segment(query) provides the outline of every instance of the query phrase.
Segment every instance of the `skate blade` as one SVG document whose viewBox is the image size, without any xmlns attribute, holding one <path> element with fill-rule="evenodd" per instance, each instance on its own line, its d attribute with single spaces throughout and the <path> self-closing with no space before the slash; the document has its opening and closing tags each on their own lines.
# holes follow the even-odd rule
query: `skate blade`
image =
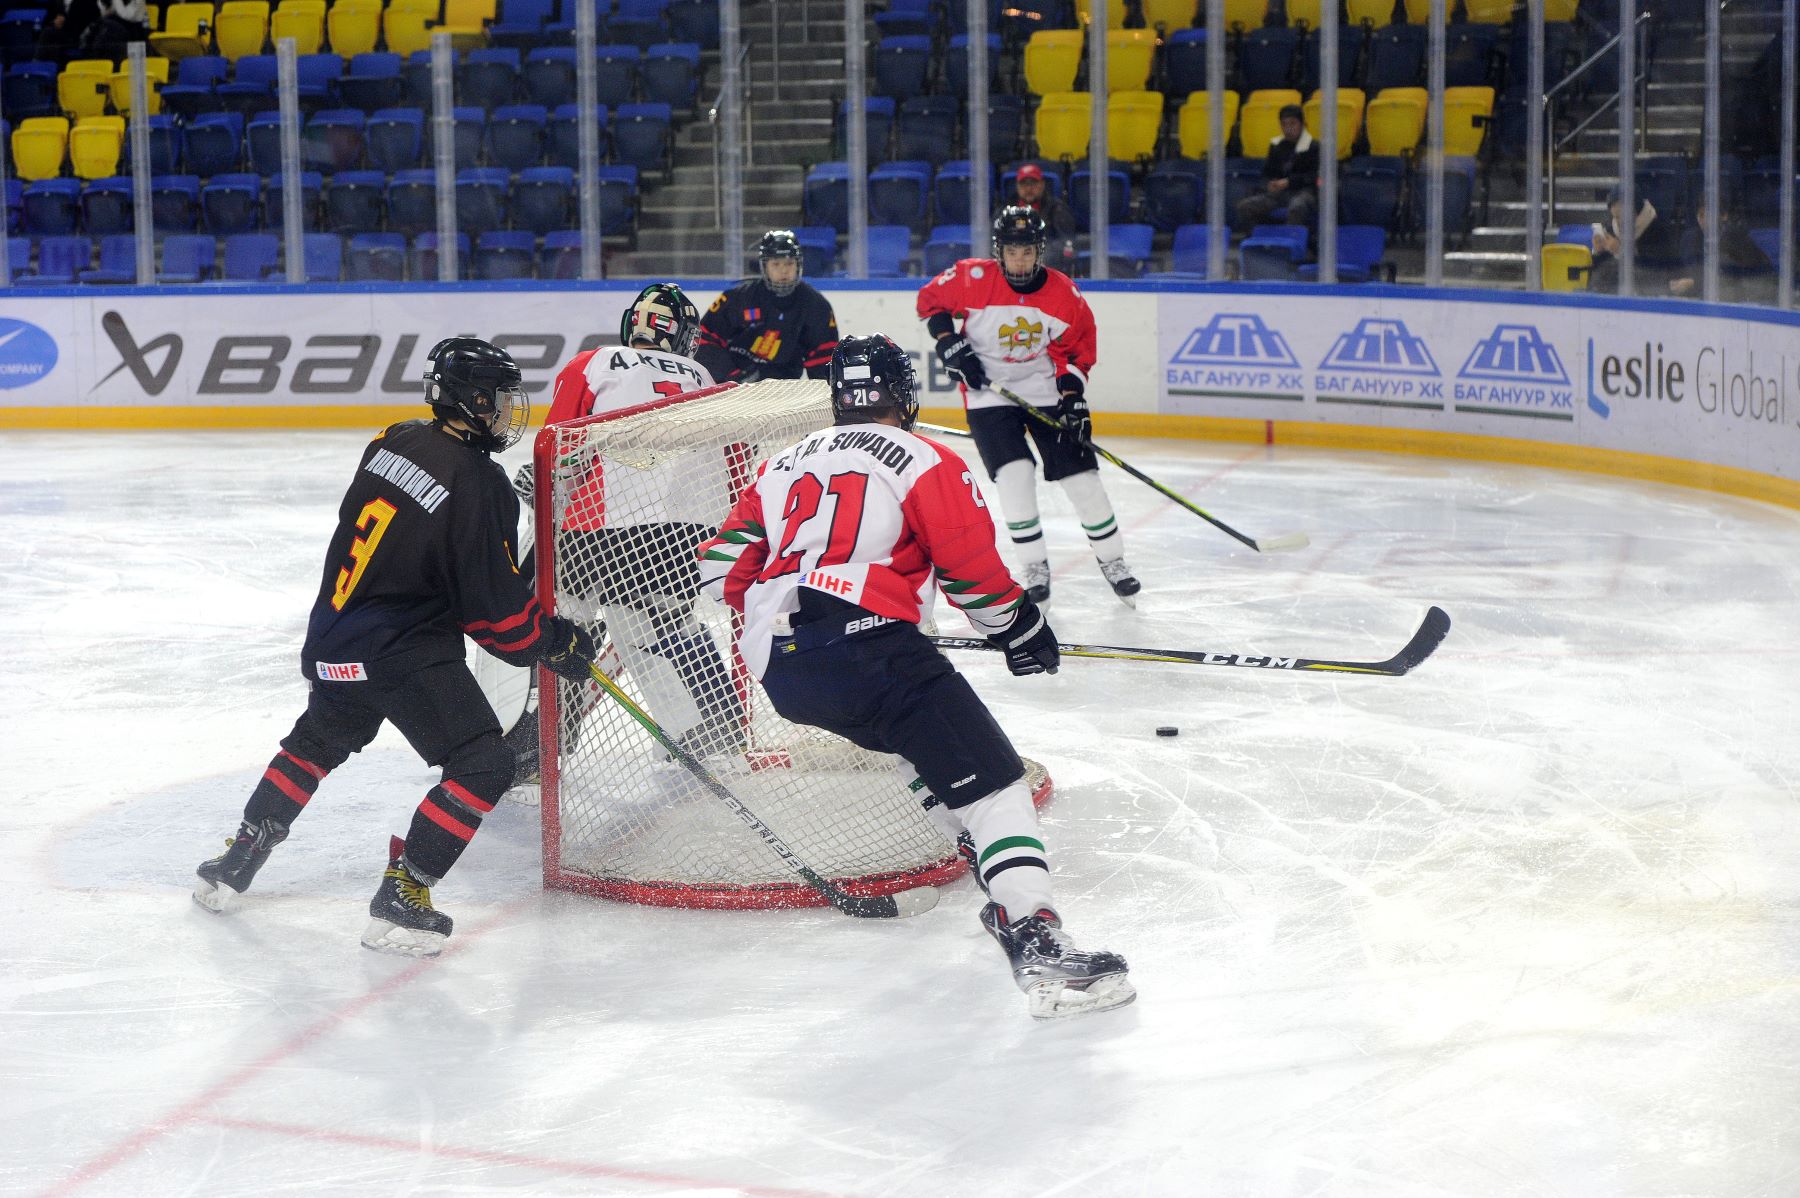
<svg viewBox="0 0 1800 1198">
<path fill-rule="evenodd" d="M 1035 1019 L 1046 1020 L 1065 1018 L 1108 1010 L 1127 1005 L 1136 999 L 1136 992 L 1126 973 L 1104 975 L 1075 985 L 1065 980 L 1045 980 L 1026 989 L 1028 1013 Z"/>
<path fill-rule="evenodd" d="M 447 941 L 447 937 L 438 933 L 406 928 L 381 919 L 372 919 L 360 939 L 363 947 L 379 952 L 414 957 L 428 957 L 440 955 Z"/>
<path fill-rule="evenodd" d="M 192 893 L 193 901 L 203 909 L 214 914 L 224 914 L 228 912 L 237 893 L 226 886 L 213 884 L 202 879 Z"/>
<path fill-rule="evenodd" d="M 1137 608 L 1137 600 L 1136 595 L 1120 595 L 1115 592 L 1115 597 L 1126 606 L 1134 610 Z"/>
</svg>

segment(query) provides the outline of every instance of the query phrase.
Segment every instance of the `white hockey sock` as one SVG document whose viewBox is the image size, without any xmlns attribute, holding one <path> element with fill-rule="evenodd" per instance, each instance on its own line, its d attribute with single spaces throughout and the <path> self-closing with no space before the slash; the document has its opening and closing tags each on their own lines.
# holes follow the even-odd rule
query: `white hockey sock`
<svg viewBox="0 0 1800 1198">
<path fill-rule="evenodd" d="M 1123 543 L 1115 515 L 1097 469 L 1062 478 L 1059 482 L 1074 505 L 1096 557 L 1103 563 L 1123 558 Z"/>
<path fill-rule="evenodd" d="M 1036 492 L 1035 467 L 1030 459 L 1020 459 L 1008 463 L 998 471 L 995 479 L 1009 534 L 1024 561 L 1048 562 L 1044 541 Z"/>
<path fill-rule="evenodd" d="M 1046 907 L 1054 910 L 1050 878 L 1041 831 L 1029 791 L 1020 780 L 954 812 L 968 829 L 976 845 L 977 867 L 993 901 L 1005 908 L 1009 919 L 1015 921 Z"/>
</svg>

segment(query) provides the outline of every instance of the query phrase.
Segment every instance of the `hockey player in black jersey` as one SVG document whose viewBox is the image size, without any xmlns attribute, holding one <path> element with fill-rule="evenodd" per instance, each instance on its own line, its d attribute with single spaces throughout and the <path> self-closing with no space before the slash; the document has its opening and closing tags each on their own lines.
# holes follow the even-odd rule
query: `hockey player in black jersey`
<svg viewBox="0 0 1800 1198">
<path fill-rule="evenodd" d="M 430 352 L 425 391 L 434 416 L 393 425 L 369 443 L 342 503 L 300 656 L 310 689 L 308 704 L 248 799 L 240 828 L 222 855 L 199 865 L 195 902 L 217 914 L 246 889 L 329 772 L 370 743 L 384 721 L 392 722 L 427 763 L 443 768 L 440 781 L 421 800 L 405 838 L 394 837 L 361 943 L 373 950 L 418 956 L 436 955 L 453 928 L 450 917 L 432 908 L 429 888 L 445 876 L 512 781 L 513 756 L 481 691 L 465 663 L 464 635 L 513 665 L 541 662 L 560 675 L 585 678 L 596 647 L 586 630 L 543 611 L 516 567 L 517 499 L 502 469 L 489 456 L 518 442 L 530 414 L 518 367 L 503 350 L 473 337 L 443 340 Z"/>
<path fill-rule="evenodd" d="M 796 235 L 788 229 L 768 230 L 758 246 L 759 274 L 722 293 L 702 318 L 700 341 L 694 357 L 719 382 L 750 382 L 762 379 L 826 379 L 839 333 L 830 303 L 802 277 L 802 251 Z"/>
</svg>

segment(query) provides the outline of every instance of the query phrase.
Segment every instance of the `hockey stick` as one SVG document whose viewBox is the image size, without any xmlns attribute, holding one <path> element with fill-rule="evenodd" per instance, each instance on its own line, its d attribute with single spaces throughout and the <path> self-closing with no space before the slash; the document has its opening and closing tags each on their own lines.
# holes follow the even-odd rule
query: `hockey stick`
<svg viewBox="0 0 1800 1198">
<path fill-rule="evenodd" d="M 1135 648 L 1084 644 L 1058 644 L 1059 653 L 1073 657 L 1160 662 L 1386 676 L 1403 676 L 1426 659 L 1444 639 L 1452 623 L 1444 610 L 1433 605 L 1408 643 L 1393 656 L 1379 663 L 1236 653 Z M 985 639 L 932 636 L 928 640 L 940 648 L 1004 651 Z"/>
<path fill-rule="evenodd" d="M 891 918 L 917 915 L 934 907 L 938 900 L 937 890 L 927 886 L 900 891 L 890 896 L 866 897 L 852 896 L 801 861 L 770 827 L 752 812 L 693 755 L 679 744 L 606 674 L 590 662 L 589 673 L 665 750 L 763 839 L 782 861 L 836 908 L 847 915 L 862 918 Z"/>
<path fill-rule="evenodd" d="M 1255 551 L 1274 552 L 1300 549 L 1310 544 L 1305 533 L 1293 532 L 1266 538 L 1252 538 L 1220 520 L 1177 492 L 1134 467 L 1090 439 L 1085 443 L 1093 452 Z M 1025 410 L 1028 415 L 1043 424 L 1066 432 L 1060 422 L 1044 413 L 1037 407 L 1004 387 L 993 386 L 989 388 Z"/>
<path fill-rule="evenodd" d="M 922 422 L 918 422 L 914 424 L 915 429 L 934 434 L 968 438 L 973 436 L 972 431 Z"/>
</svg>

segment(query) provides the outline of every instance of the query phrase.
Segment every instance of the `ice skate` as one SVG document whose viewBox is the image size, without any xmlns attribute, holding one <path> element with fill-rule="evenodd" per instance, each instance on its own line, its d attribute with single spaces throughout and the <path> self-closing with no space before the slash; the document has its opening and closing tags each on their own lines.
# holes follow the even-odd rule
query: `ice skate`
<svg viewBox="0 0 1800 1198">
<path fill-rule="evenodd" d="M 1128 606 L 1135 609 L 1136 603 L 1135 597 L 1141 589 L 1141 584 L 1132 574 L 1129 568 L 1122 558 L 1111 561 L 1100 561 L 1100 570 L 1116 596 Z"/>
<path fill-rule="evenodd" d="M 274 848 L 287 838 L 288 828 L 267 818 L 258 825 L 242 823 L 236 836 L 227 840 L 224 853 L 201 864 L 196 871 L 200 881 L 193 893 L 194 901 L 203 908 L 217 914 L 225 913 L 236 895 L 246 891 Z"/>
<path fill-rule="evenodd" d="M 383 874 L 381 885 L 370 904 L 371 919 L 360 940 L 364 947 L 393 954 L 422 957 L 439 955 L 453 928 L 452 918 L 433 908 L 427 883 L 412 872 L 403 859 L 404 842 L 395 836 L 391 841 L 390 864 Z"/>
<path fill-rule="evenodd" d="M 1015 922 L 1009 921 L 1004 908 L 990 901 L 981 912 L 982 923 L 1006 952 L 1017 984 L 1026 995 L 1028 1012 L 1033 1018 L 1046 1020 L 1105 1010 L 1131 1003 L 1137 995 L 1127 976 L 1127 964 L 1121 955 L 1103 950 L 1085 951 L 1077 949 L 1061 930 L 1060 919 L 1046 908 Z"/>
<path fill-rule="evenodd" d="M 1051 578 L 1050 569 L 1047 562 L 1032 562 L 1026 564 L 1023 569 L 1022 585 L 1028 597 L 1034 604 L 1043 605 L 1049 601 L 1051 593 Z"/>
</svg>

